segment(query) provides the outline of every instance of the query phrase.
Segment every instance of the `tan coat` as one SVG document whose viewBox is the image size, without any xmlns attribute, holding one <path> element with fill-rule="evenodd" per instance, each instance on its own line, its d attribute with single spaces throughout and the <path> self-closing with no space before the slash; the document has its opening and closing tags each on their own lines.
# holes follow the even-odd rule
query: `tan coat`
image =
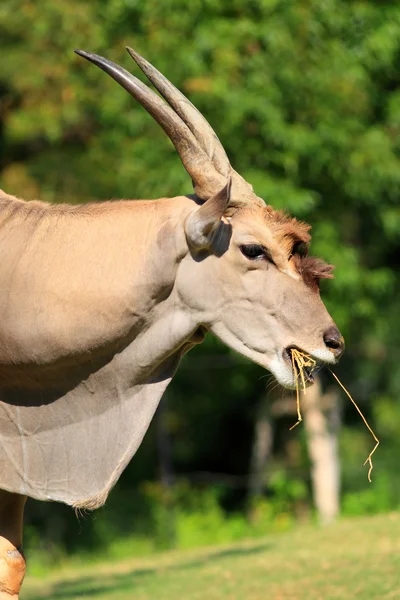
<svg viewBox="0 0 400 600">
<path fill-rule="evenodd" d="M 78 507 L 99 507 L 141 442 L 160 399 L 178 365 L 181 356 L 210 331 L 236 351 L 271 371 L 282 385 L 293 388 L 296 377 L 289 358 L 293 346 L 311 354 L 317 361 L 334 363 L 343 350 L 343 340 L 319 297 L 318 280 L 330 276 L 330 265 L 306 256 L 310 228 L 268 207 L 233 169 L 217 137 L 203 117 L 155 68 L 131 50 L 132 56 L 167 100 L 167 104 L 122 68 L 96 55 L 80 53 L 106 71 L 142 103 L 171 137 L 194 184 L 197 195 L 152 201 L 122 201 L 72 206 L 25 202 L 0 191 L 0 489 L 44 500 L 59 500 Z"/>
</svg>

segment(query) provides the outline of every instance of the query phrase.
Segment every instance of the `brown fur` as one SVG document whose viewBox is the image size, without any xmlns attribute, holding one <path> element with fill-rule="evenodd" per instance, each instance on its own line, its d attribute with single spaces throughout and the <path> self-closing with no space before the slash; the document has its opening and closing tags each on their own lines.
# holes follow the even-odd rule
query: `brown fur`
<svg viewBox="0 0 400 600">
<path fill-rule="evenodd" d="M 229 207 L 225 214 L 227 217 L 231 217 L 243 211 L 249 212 L 255 216 L 262 214 L 262 219 L 267 224 L 268 228 L 274 235 L 285 250 L 290 254 L 293 247 L 294 243 L 299 242 L 309 243 L 311 239 L 309 232 L 311 228 L 309 224 L 299 221 L 295 218 L 289 215 L 284 211 L 276 210 L 267 205 L 260 211 L 259 207 L 244 206 L 234 207 Z"/>
<path fill-rule="evenodd" d="M 295 255 L 293 258 L 295 262 L 297 270 L 302 277 L 307 286 L 314 290 L 319 290 L 320 279 L 329 279 L 333 278 L 332 272 L 335 266 L 324 262 L 321 258 Z"/>
<path fill-rule="evenodd" d="M 265 210 L 265 219 L 269 228 L 279 239 L 280 244 L 287 250 L 288 254 L 290 254 L 295 243 L 300 242 L 307 244 L 311 241 L 311 236 L 309 232 L 311 228 L 309 224 L 302 222 L 282 211 L 278 211 L 269 206 L 267 206 Z"/>
<path fill-rule="evenodd" d="M 276 211 L 271 207 L 267 207 L 266 212 L 266 219 L 269 227 L 279 239 L 280 246 L 285 248 L 289 255 L 292 251 L 295 244 L 300 242 L 308 245 L 311 240 L 310 230 L 311 226 L 292 217 L 283 211 Z M 314 290 L 319 290 L 319 286 L 320 280 L 324 278 L 328 279 L 333 277 L 332 271 L 335 266 L 325 263 L 321 258 L 306 256 L 301 256 L 295 253 L 293 256 L 297 272 L 300 274 L 307 286 Z"/>
</svg>

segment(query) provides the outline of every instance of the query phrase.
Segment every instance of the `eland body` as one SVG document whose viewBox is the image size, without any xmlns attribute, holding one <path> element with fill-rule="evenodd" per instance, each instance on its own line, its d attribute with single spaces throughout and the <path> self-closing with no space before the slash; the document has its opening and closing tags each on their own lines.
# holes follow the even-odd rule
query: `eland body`
<svg viewBox="0 0 400 600">
<path fill-rule="evenodd" d="M 302 349 L 319 362 L 334 364 L 343 351 L 343 339 L 320 299 L 318 281 L 331 275 L 331 267 L 319 259 L 308 257 L 309 227 L 267 206 L 232 167 L 214 131 L 192 104 L 148 62 L 129 48 L 132 57 L 166 101 L 125 70 L 100 56 L 78 51 L 81 55 L 107 72 L 142 104 L 168 134 L 193 182 L 195 194 L 159 200 L 121 201 L 72 206 L 23 201 L 0 191 L 0 489 L 0 598 L 17 598 L 26 566 L 20 553 L 23 509 L 26 497 L 64 502 L 75 507 L 95 508 L 103 504 L 112 486 L 139 446 L 164 391 L 173 376 L 183 354 L 202 341 L 209 330 L 231 348 L 271 371 L 282 385 L 293 388 L 296 376 L 290 362 L 290 348 Z"/>
</svg>

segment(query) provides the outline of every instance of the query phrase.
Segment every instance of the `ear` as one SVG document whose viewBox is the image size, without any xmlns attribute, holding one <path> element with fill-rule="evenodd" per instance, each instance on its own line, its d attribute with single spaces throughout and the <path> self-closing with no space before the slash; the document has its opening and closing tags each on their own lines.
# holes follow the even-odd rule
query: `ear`
<svg viewBox="0 0 400 600">
<path fill-rule="evenodd" d="M 198 250 L 209 247 L 214 235 L 229 204 L 231 193 L 231 186 L 232 180 L 230 176 L 227 183 L 228 184 L 216 194 L 209 199 L 194 213 L 190 215 L 186 222 L 185 229 L 187 240 L 190 246 Z"/>
</svg>

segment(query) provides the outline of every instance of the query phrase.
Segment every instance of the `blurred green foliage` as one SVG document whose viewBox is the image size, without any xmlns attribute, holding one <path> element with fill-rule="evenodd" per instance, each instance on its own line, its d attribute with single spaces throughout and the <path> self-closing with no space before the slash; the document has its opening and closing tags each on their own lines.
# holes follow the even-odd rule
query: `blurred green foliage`
<svg viewBox="0 0 400 600">
<path fill-rule="evenodd" d="M 313 224 L 313 252 L 336 265 L 336 279 L 323 284 L 322 295 L 347 340 L 347 352 L 337 372 L 374 425 L 381 442 L 375 463 L 379 479 L 369 490 L 361 465 L 371 441 L 350 404 L 345 410 L 342 440 L 344 511 L 352 515 L 398 507 L 400 432 L 399 306 L 400 158 L 400 4 L 395 0 L 190 0 L 94 0 L 84 3 L 77 0 L 1 0 L 0 9 L 1 70 L 0 75 L 0 186 L 10 193 L 28 198 L 74 202 L 120 197 L 150 198 L 191 192 L 191 184 L 170 142 L 147 114 L 107 76 L 72 53 L 74 47 L 102 54 L 138 74 L 123 47 L 128 44 L 143 54 L 185 92 L 215 128 L 235 168 L 253 184 L 258 194 L 275 207 L 283 208 Z M 242 518 L 255 415 L 265 393 L 266 381 L 261 370 L 209 339 L 186 357 L 169 393 L 164 424 L 171 438 L 174 469 L 181 478 L 200 472 L 229 474 L 241 481 L 217 494 L 212 486 L 199 494 L 197 509 L 175 502 L 177 543 L 189 547 L 194 536 L 209 544 L 221 530 L 225 541 L 247 530 Z M 155 494 L 145 497 L 137 491 L 140 482 L 158 479 L 157 432 L 153 425 L 137 456 L 126 471 L 115 494 L 113 516 L 106 509 L 83 525 L 86 548 L 103 544 L 123 532 L 163 540 L 161 511 L 170 510 Z M 279 420 L 271 472 L 283 472 L 283 485 L 271 478 L 268 494 L 282 508 L 270 510 L 270 500 L 261 499 L 254 511 L 273 516 L 293 510 L 292 492 L 309 507 L 307 459 L 300 430 L 290 434 L 296 452 L 287 453 L 287 421 Z M 72 549 L 77 532 L 67 525 L 65 507 L 32 505 L 31 532 L 40 523 L 44 537 Z M 226 518 L 220 506 L 234 513 Z"/>
<path fill-rule="evenodd" d="M 78 538 L 79 522 L 75 528 L 75 538 L 70 546 L 59 542 L 49 541 L 36 527 L 28 526 L 25 533 L 25 547 L 30 557 L 30 572 L 39 576 L 60 565 L 111 559 L 116 560 L 128 557 L 148 555 L 171 547 L 183 550 L 191 548 L 238 541 L 251 537 L 261 537 L 268 533 L 286 531 L 295 524 L 294 509 L 298 500 L 306 494 L 301 482 L 294 483 L 281 474 L 279 478 L 284 487 L 281 494 L 270 498 L 260 497 L 254 503 L 250 520 L 241 510 L 226 514 L 221 507 L 222 486 L 192 486 L 183 481 L 167 491 L 158 483 L 146 483 L 129 498 L 130 509 L 136 518 L 127 525 L 126 500 L 121 494 L 114 494 L 110 505 L 101 518 L 94 518 L 90 524 L 90 538 L 87 531 L 84 540 Z M 121 503 L 125 510 L 119 511 Z M 143 520 L 143 512 L 147 513 Z"/>
</svg>

